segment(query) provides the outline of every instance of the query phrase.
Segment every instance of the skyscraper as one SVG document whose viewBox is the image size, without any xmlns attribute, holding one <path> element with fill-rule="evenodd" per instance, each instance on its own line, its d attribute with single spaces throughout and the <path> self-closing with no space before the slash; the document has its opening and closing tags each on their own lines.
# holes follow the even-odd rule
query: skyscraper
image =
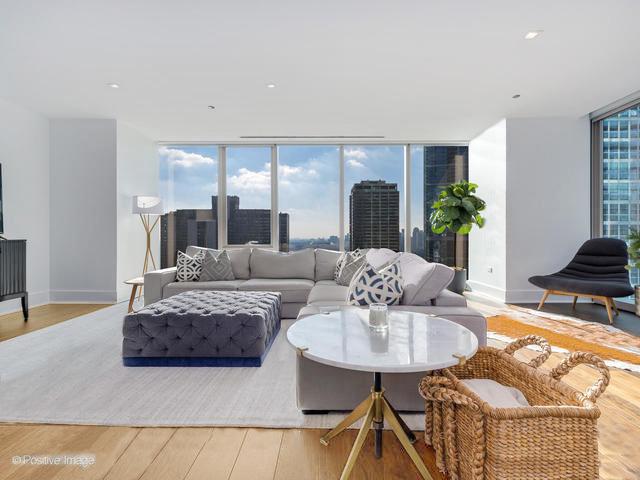
<svg viewBox="0 0 640 480">
<path fill-rule="evenodd" d="M 380 180 L 376 181 L 366 180 L 352 185 L 350 197 L 350 249 L 365 248 L 388 248 L 396 251 L 400 250 L 399 205 L 399 192 L 396 184 Z"/>
<path fill-rule="evenodd" d="M 218 196 L 212 196 L 211 201 L 212 209 L 182 209 L 167 213 L 161 217 L 161 268 L 175 266 L 177 251 L 185 251 L 187 246 L 194 245 L 210 248 L 218 248 L 218 229 L 217 214 Z M 241 209 L 239 196 L 227 196 L 227 219 L 228 241 L 229 245 L 243 245 L 252 243 L 267 245 L 271 243 L 271 211 L 267 209 Z M 289 244 L 289 215 L 285 213 L 279 213 L 279 250 L 288 252 Z"/>
<path fill-rule="evenodd" d="M 452 183 L 468 178 L 468 146 L 430 146 L 424 148 L 424 207 L 425 257 L 428 261 L 441 263 L 451 266 L 467 267 L 467 236 L 457 235 L 450 232 L 439 235 L 432 232 L 429 218 L 432 211 L 432 205 L 444 187 Z"/>
<path fill-rule="evenodd" d="M 640 106 L 636 105 L 607 117 L 602 120 L 602 231 L 603 236 L 617 238 L 627 241 L 630 230 L 640 230 L 640 147 Z M 630 274 L 632 284 L 640 284 L 640 270 L 632 267 Z"/>
</svg>

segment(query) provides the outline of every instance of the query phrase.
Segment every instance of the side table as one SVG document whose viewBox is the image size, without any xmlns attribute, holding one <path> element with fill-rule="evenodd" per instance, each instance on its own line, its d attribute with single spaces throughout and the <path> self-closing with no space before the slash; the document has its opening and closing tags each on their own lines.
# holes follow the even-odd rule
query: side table
<svg viewBox="0 0 640 480">
<path fill-rule="evenodd" d="M 133 306 L 138 288 L 142 289 L 144 282 L 144 277 L 137 277 L 132 279 L 126 280 L 124 283 L 128 285 L 132 285 L 132 289 L 129 302 L 128 309 L 128 313 L 131 313 L 133 310 Z"/>
</svg>

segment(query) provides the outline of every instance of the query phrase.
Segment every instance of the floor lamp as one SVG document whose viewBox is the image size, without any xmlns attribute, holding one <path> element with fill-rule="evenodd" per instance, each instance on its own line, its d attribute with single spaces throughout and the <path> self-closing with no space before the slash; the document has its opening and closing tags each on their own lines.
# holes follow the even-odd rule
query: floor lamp
<svg viewBox="0 0 640 480">
<path fill-rule="evenodd" d="M 160 218 L 159 215 L 163 214 L 162 198 L 151 196 L 133 196 L 132 213 L 139 215 L 146 234 L 146 249 L 142 273 L 142 277 L 149 269 L 149 259 L 155 271 L 157 268 L 151 248 L 151 235 Z M 152 224 L 152 216 L 156 217 Z"/>
</svg>

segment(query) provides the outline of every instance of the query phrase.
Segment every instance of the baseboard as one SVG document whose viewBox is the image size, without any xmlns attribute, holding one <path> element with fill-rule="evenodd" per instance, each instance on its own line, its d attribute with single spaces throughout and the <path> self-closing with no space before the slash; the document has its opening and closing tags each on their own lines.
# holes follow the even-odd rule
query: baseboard
<svg viewBox="0 0 640 480">
<path fill-rule="evenodd" d="M 29 308 L 44 305 L 50 303 L 50 295 L 48 291 L 41 291 L 39 292 L 29 292 Z M 13 299 L 0 303 L 0 315 L 18 312 L 22 311 L 21 303 L 21 299 Z"/>
<path fill-rule="evenodd" d="M 503 304 L 506 298 L 506 292 L 504 289 L 491 285 L 485 283 L 472 280 L 468 280 L 467 285 L 470 289 L 470 291 L 464 293 L 473 300 L 473 296 L 478 295 L 483 298 L 489 300 Z"/>
<path fill-rule="evenodd" d="M 480 282 L 470 280 L 467 283 L 471 291 L 465 292 L 465 296 L 471 300 L 475 297 L 480 300 L 496 302 L 500 304 L 511 303 L 539 303 L 542 297 L 544 290 L 538 288 L 534 289 L 506 290 Z M 550 295 L 546 303 L 571 303 L 574 297 L 557 295 Z M 578 302 L 590 302 L 590 299 L 579 299 Z"/>
<path fill-rule="evenodd" d="M 52 290 L 50 293 L 50 303 L 117 303 L 117 293 L 115 290 L 111 291 L 81 290 Z"/>
<path fill-rule="evenodd" d="M 529 289 L 525 290 L 508 290 L 506 293 L 506 303 L 539 303 L 543 296 L 544 290 L 540 289 Z M 572 296 L 556 295 L 550 295 L 545 303 L 570 303 L 574 300 Z M 587 298 L 579 298 L 578 303 L 591 303 L 591 300 Z"/>
</svg>

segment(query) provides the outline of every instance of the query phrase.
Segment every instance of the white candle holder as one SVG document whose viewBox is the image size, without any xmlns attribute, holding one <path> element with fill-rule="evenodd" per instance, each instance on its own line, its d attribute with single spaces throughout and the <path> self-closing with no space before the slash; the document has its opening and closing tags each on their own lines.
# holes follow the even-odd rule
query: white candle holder
<svg viewBox="0 0 640 480">
<path fill-rule="evenodd" d="M 385 330 L 389 327 L 388 316 L 388 306 L 383 303 L 374 303 L 369 305 L 369 326 L 376 330 Z"/>
</svg>

